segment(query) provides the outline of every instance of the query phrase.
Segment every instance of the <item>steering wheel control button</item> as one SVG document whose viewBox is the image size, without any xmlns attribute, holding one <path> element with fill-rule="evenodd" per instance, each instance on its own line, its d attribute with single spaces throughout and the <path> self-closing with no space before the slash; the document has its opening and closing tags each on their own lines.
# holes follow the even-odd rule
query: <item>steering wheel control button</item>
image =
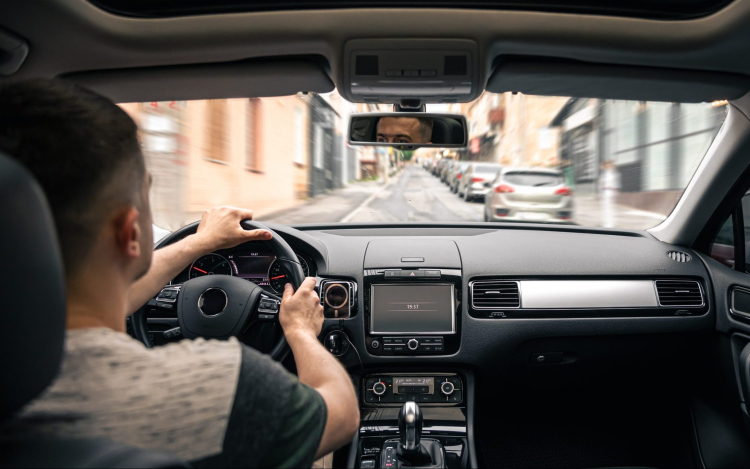
<svg viewBox="0 0 750 469">
<path fill-rule="evenodd" d="M 225 310 L 228 304 L 227 294 L 223 290 L 219 288 L 212 287 L 205 290 L 200 296 L 198 300 L 198 307 L 202 314 L 208 317 L 212 317 L 217 316 Z"/>
<path fill-rule="evenodd" d="M 177 327 L 173 328 L 163 332 L 163 335 L 165 339 L 171 340 L 179 338 L 183 335 L 182 334 L 180 327 Z"/>
<path fill-rule="evenodd" d="M 272 315 L 271 318 L 272 319 L 274 314 L 278 314 L 280 306 L 280 302 L 277 300 L 261 294 L 261 299 L 258 306 L 259 318 L 264 319 L 264 318 L 259 317 L 265 315 Z"/>
<path fill-rule="evenodd" d="M 419 347 L 419 341 L 418 341 L 415 339 L 410 339 L 407 343 L 407 348 L 408 346 L 409 350 L 414 351 Z"/>
</svg>

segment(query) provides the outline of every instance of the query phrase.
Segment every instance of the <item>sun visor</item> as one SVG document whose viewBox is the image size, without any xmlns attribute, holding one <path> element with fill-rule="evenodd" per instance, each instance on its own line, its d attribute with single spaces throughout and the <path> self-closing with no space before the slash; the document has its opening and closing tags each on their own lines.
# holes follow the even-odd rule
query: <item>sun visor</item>
<svg viewBox="0 0 750 469">
<path fill-rule="evenodd" d="M 287 60 L 273 59 L 214 64 L 204 64 L 81 72 L 64 75 L 63 78 L 73 81 L 104 95 L 118 103 L 181 100 L 287 96 L 302 92 L 328 93 L 334 90 L 334 84 L 324 69 L 319 63 L 302 59 L 291 59 Z"/>
<path fill-rule="evenodd" d="M 522 60 L 504 62 L 497 67 L 487 83 L 486 90 L 494 93 L 515 92 L 532 95 L 586 97 L 591 98 L 675 102 L 709 102 L 725 99 L 729 100 L 741 97 L 750 89 L 750 77 L 730 73 L 584 63 L 580 62 Z"/>
</svg>

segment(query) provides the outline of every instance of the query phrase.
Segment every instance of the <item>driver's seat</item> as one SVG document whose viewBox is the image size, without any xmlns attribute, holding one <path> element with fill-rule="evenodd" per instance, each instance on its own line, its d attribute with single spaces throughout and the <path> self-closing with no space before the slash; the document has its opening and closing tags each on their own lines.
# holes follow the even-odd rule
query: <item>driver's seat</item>
<svg viewBox="0 0 750 469">
<path fill-rule="evenodd" d="M 26 404 L 43 392 L 56 376 L 62 359 L 65 334 L 65 291 L 63 267 L 52 218 L 43 191 L 29 172 L 14 160 L 0 152 L 0 218 L 2 225 L 0 232 L 0 297 L 2 301 L 2 336 L 0 343 L 0 374 L 3 383 L 0 392 L 0 467 L 141 467 L 158 468 L 185 467 L 182 462 L 169 455 L 133 448 L 106 440 L 65 439 L 50 436 L 18 437 L 13 435 L 13 415 Z"/>
</svg>

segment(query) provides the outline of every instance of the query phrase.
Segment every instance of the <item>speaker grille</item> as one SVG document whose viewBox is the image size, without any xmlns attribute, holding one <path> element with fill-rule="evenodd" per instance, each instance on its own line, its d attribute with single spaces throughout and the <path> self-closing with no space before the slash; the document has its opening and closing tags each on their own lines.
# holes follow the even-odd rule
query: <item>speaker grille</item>
<svg viewBox="0 0 750 469">
<path fill-rule="evenodd" d="M 355 73 L 357 75 L 368 75 L 370 76 L 375 75 L 375 76 L 379 75 L 379 65 L 378 56 L 371 55 L 361 56 L 356 56 Z"/>
<path fill-rule="evenodd" d="M 468 71 L 468 62 L 466 56 L 446 56 L 444 63 L 444 76 L 463 76 L 467 75 Z"/>
</svg>

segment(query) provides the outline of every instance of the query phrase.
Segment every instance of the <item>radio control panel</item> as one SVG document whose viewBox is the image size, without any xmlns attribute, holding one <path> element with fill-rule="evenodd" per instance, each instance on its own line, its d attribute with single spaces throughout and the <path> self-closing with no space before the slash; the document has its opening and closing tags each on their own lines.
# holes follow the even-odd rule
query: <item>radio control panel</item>
<svg viewBox="0 0 750 469">
<path fill-rule="evenodd" d="M 414 401 L 421 405 L 427 404 L 444 405 L 455 405 L 463 403 L 464 385 L 460 377 L 456 375 L 372 375 L 363 379 L 364 389 L 364 402 L 369 405 L 382 406 L 400 406 L 407 401 Z"/>
<path fill-rule="evenodd" d="M 444 338 L 441 336 L 416 336 L 412 337 L 406 336 L 398 336 L 396 337 L 380 337 L 372 338 L 369 343 L 371 349 L 381 355 L 411 355 L 434 354 L 444 354 Z"/>
</svg>

